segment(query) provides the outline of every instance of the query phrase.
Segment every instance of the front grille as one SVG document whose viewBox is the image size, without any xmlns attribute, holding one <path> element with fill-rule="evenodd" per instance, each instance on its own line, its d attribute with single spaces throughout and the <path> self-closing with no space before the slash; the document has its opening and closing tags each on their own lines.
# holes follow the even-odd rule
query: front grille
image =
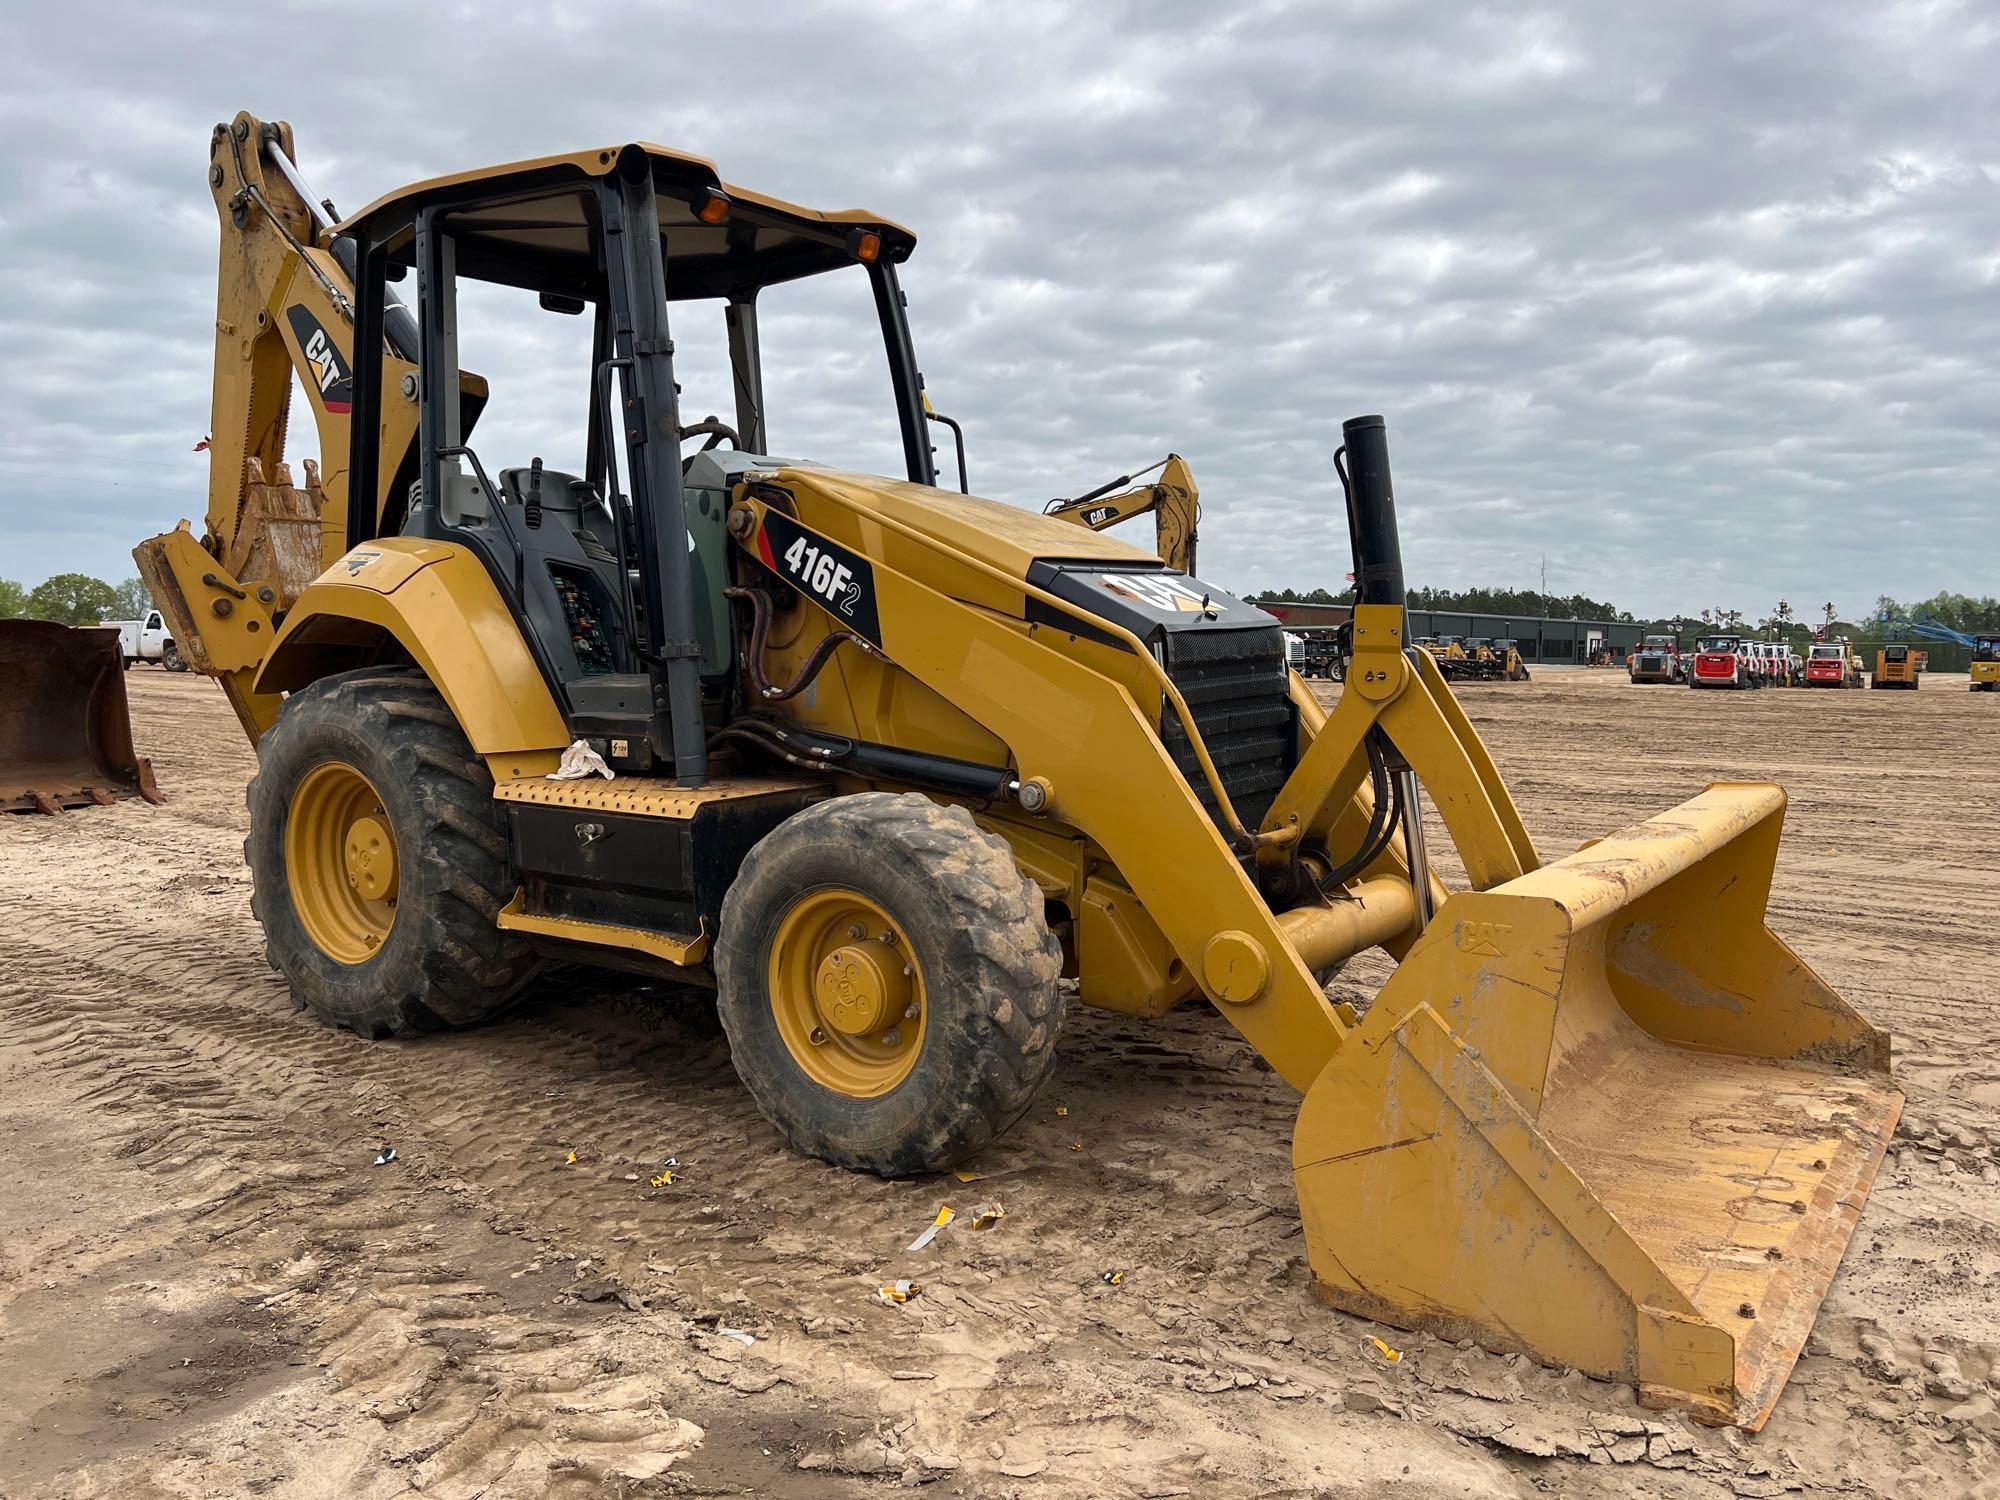
<svg viewBox="0 0 2000 1500">
<path fill-rule="evenodd" d="M 1297 734 L 1280 627 L 1267 629 L 1167 632 L 1163 665 L 1188 705 L 1240 820 L 1254 832 L 1294 765 Z M 1217 804 L 1177 714 L 1167 705 L 1161 738 L 1173 761 L 1212 818 L 1218 816 Z"/>
</svg>

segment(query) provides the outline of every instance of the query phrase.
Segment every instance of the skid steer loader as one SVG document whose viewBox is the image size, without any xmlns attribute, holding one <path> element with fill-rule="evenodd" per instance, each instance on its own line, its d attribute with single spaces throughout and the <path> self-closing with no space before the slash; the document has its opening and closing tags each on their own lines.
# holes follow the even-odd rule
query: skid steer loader
<svg viewBox="0 0 2000 1500">
<path fill-rule="evenodd" d="M 1764 915 L 1786 800 L 1776 786 L 1735 782 L 1546 864 L 1433 659 L 1410 646 L 1383 421 L 1352 419 L 1339 452 L 1359 594 L 1345 691 L 1328 712 L 1286 667 L 1276 620 L 1152 556 L 1081 527 L 937 487 L 900 279 L 912 234 L 865 212 L 819 213 L 724 183 L 707 160 L 641 142 L 541 158 L 406 186 L 337 224 L 298 183 L 290 129 L 241 116 L 213 136 L 210 177 L 224 235 L 215 432 L 244 432 L 248 448 L 217 445 L 207 545 L 184 529 L 140 546 L 146 576 L 258 745 L 247 851 L 269 956 L 308 1010 L 371 1037 L 479 1021 L 505 1006 L 548 955 L 712 984 L 738 1075 L 771 1121 L 801 1152 L 880 1175 L 934 1171 L 973 1154 L 1021 1115 L 1051 1067 L 1073 975 L 1081 1003 L 1151 1018 L 1186 1000 L 1213 1004 L 1303 1096 L 1293 1150 L 1307 1249 L 1322 1294 L 1343 1308 L 1636 1382 L 1648 1401 L 1755 1427 L 1771 1409 L 1839 1261 L 1900 1108 L 1886 1041 L 1767 928 Z M 782 457 L 787 410 L 764 397 L 757 308 L 770 288 L 811 275 L 865 277 L 878 316 L 905 473 L 889 479 Z M 458 288 L 477 278 L 592 319 L 591 364 L 574 371 L 584 471 L 559 473 L 528 454 L 491 466 L 472 443 L 483 388 L 459 366 Z M 223 566 L 242 547 L 244 458 L 281 461 L 285 372 L 302 369 L 329 463 L 319 498 L 324 570 L 301 589 Z M 675 353 L 711 327 L 728 345 L 736 421 L 682 424 Z M 1368 1012 L 1328 1000 L 1318 976 L 1373 945 L 1400 964 Z M 1469 876 L 1449 892 L 1430 867 L 1419 804 L 1430 796 Z M 387 294 L 414 271 L 415 317 Z"/>
</svg>

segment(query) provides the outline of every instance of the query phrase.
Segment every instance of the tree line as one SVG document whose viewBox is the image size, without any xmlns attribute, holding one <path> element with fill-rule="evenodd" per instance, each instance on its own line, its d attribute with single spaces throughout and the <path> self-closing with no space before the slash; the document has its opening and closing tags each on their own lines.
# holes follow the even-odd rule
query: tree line
<svg viewBox="0 0 2000 1500">
<path fill-rule="evenodd" d="M 1461 590 L 1417 587 L 1407 590 L 1408 607 L 1422 611 L 1466 613 L 1507 617 L 1595 620 L 1634 623 L 1634 615 L 1611 604 L 1579 594 L 1568 596 L 1544 595 L 1536 591 L 1490 587 Z M 1289 588 L 1270 590 L 1252 597 L 1251 602 L 1296 603 L 1326 605 L 1352 605 L 1355 591 L 1350 586 L 1334 593 L 1322 588 L 1301 591 Z"/>
<path fill-rule="evenodd" d="M 1989 596 L 1974 596 L 1943 591 L 1928 598 L 1904 605 L 1889 595 L 1878 596 L 1875 615 L 1878 620 L 1931 620 L 1967 634 L 1992 633 L 2000 632 L 2000 600 Z"/>
<path fill-rule="evenodd" d="M 142 619 L 154 604 L 143 581 L 135 576 L 115 585 L 79 572 L 53 575 L 31 589 L 14 581 L 0 578 L 0 618 L 34 618 L 69 625 L 92 625 L 108 620 Z"/>
</svg>

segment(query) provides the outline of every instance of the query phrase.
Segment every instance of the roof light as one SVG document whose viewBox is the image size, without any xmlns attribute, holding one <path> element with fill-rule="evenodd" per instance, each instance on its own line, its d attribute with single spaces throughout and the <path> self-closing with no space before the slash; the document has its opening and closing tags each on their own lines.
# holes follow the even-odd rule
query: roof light
<svg viewBox="0 0 2000 1500">
<path fill-rule="evenodd" d="M 729 217 L 731 202 L 726 194 L 714 188 L 701 188 L 692 203 L 697 219 L 704 224 L 715 225 L 723 222 Z"/>
<path fill-rule="evenodd" d="M 855 259 L 864 262 L 874 262 L 879 258 L 881 251 L 881 236 L 876 231 L 858 228 L 849 232 L 846 241 L 847 252 Z"/>
</svg>

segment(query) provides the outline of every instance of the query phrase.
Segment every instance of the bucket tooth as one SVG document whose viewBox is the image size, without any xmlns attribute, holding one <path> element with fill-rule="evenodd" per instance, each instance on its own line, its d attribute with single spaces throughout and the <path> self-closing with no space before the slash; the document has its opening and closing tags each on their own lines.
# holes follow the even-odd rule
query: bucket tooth
<svg viewBox="0 0 2000 1500">
<path fill-rule="evenodd" d="M 1453 895 L 1308 1093 L 1297 1124 L 1294 1159 L 1310 1257 L 1323 1297 L 1368 1316 L 1635 1382 L 1648 1404 L 1686 1409 L 1703 1421 L 1761 1427 L 1796 1360 L 1856 1222 L 1903 1103 L 1889 1076 L 1889 1044 L 1764 925 L 1785 802 L 1776 786 L 1726 783 L 1671 811 L 1492 890 Z"/>
</svg>

